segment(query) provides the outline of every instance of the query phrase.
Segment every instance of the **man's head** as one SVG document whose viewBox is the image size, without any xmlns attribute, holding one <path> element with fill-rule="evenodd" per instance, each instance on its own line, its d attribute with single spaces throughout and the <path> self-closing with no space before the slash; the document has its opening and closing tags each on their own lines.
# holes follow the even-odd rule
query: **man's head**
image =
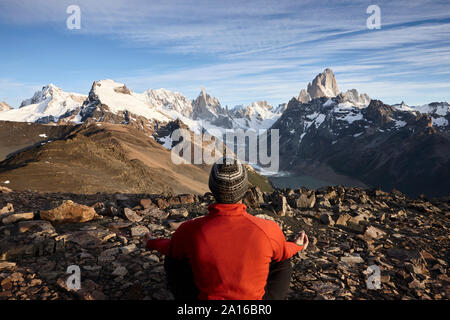
<svg viewBox="0 0 450 320">
<path fill-rule="evenodd" d="M 217 203 L 223 203 L 227 204 L 238 203 L 244 196 L 248 188 L 248 175 L 245 166 L 237 159 L 228 157 L 224 157 L 216 161 L 211 170 L 209 181 L 209 187 Z"/>
</svg>

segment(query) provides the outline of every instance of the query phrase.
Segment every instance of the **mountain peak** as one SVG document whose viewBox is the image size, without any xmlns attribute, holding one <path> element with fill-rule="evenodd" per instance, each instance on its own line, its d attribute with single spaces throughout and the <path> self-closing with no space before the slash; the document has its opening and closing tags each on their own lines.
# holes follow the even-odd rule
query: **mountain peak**
<svg viewBox="0 0 450 320">
<path fill-rule="evenodd" d="M 7 102 L 2 101 L 1 103 L 0 101 L 0 112 L 5 111 L 11 110 L 12 108 L 11 106 L 6 103 Z"/>
<path fill-rule="evenodd" d="M 60 88 L 56 86 L 52 83 L 49 84 L 44 86 L 43 86 L 41 90 L 40 91 L 36 91 L 32 98 L 24 100 L 21 104 L 19 108 L 21 108 L 28 105 L 40 103 L 47 100 L 50 100 L 55 94 L 63 92 Z"/>
<path fill-rule="evenodd" d="M 307 89 L 302 89 L 296 99 L 301 103 L 307 103 L 314 99 L 323 97 L 332 98 L 337 98 L 339 102 L 349 102 L 358 107 L 366 107 L 370 102 L 370 98 L 366 93 L 359 94 L 357 90 L 355 89 L 348 90 L 340 93 L 338 87 L 336 79 L 332 69 L 326 68 L 323 72 L 318 74 L 313 80 L 312 82 L 308 83 Z"/>
<path fill-rule="evenodd" d="M 333 72 L 330 68 L 326 68 L 323 72 L 317 75 L 312 82 L 308 84 L 307 91 L 311 98 L 330 97 L 334 97 L 338 95 L 339 91 L 337 83 L 335 76 Z"/>
<path fill-rule="evenodd" d="M 218 114 L 222 113 L 223 111 L 219 101 L 216 97 L 211 97 L 207 92 L 203 85 L 201 91 L 197 98 L 192 102 L 193 110 L 193 116 L 194 120 L 199 119 L 206 119 L 210 120 L 218 117 Z"/>
</svg>

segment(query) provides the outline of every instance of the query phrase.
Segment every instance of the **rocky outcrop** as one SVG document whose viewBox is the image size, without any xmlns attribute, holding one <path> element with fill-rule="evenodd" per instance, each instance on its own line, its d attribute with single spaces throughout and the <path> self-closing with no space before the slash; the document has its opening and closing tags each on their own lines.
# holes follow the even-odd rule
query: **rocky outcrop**
<svg viewBox="0 0 450 320">
<path fill-rule="evenodd" d="M 258 206 L 247 208 L 250 213 L 261 218 L 273 220 L 281 227 L 287 239 L 292 239 L 301 229 L 306 232 L 310 241 L 308 249 L 292 258 L 293 274 L 288 299 L 375 299 L 379 300 L 424 299 L 446 300 L 450 298 L 448 288 L 448 229 L 450 209 L 450 198 L 434 199 L 412 199 L 397 191 L 389 193 L 376 189 L 329 187 L 315 190 L 301 189 L 286 189 L 264 194 L 254 188 L 249 190 Z M 165 300 L 173 298 L 166 285 L 162 257 L 159 253 L 146 250 L 141 243 L 142 234 L 149 231 L 158 237 L 169 237 L 182 222 L 204 215 L 212 199 L 211 194 L 167 196 L 162 195 L 104 194 L 81 195 L 71 194 L 45 194 L 26 192 L 0 193 L 0 212 L 35 212 L 47 210 L 50 205 L 63 199 L 97 210 L 95 218 L 87 222 L 61 224 L 42 220 L 35 214 L 32 220 L 15 222 L 0 226 L 0 299 L 148 299 Z M 67 269 L 70 265 L 80 266 L 81 276 L 81 290 L 70 290 L 67 285 L 68 274 Z M 289 208 L 289 215 L 279 215 L 275 210 L 280 204 L 287 209 L 286 199 L 306 199 L 308 203 Z M 376 267 L 380 271 L 378 287 L 371 286 L 371 270 Z M 130 221 L 120 213 L 130 210 L 143 219 Z M 118 215 L 110 215 L 111 208 L 117 209 Z M 310 200 L 314 194 L 314 205 Z"/>
<path fill-rule="evenodd" d="M 336 97 L 339 93 L 338 87 L 333 71 L 328 68 L 321 73 L 316 76 L 313 81 L 308 84 L 307 88 L 307 92 L 311 99 L 325 97 Z"/>
<path fill-rule="evenodd" d="M 301 89 L 300 93 L 298 97 L 298 100 L 302 103 L 306 103 L 312 100 L 311 96 L 310 95 L 305 89 Z"/>
<path fill-rule="evenodd" d="M 370 97 L 365 93 L 361 93 L 360 95 L 356 89 L 350 89 L 352 90 L 348 90 L 344 93 L 340 93 L 337 97 L 338 101 L 341 102 L 349 102 L 354 105 L 358 107 L 364 107 L 368 106 L 371 101 Z"/>
<path fill-rule="evenodd" d="M 204 120 L 215 120 L 218 116 L 220 114 L 224 113 L 224 110 L 222 108 L 218 99 L 209 95 L 206 91 L 204 87 L 203 87 L 198 97 L 192 102 L 193 110 L 192 117 L 194 121 L 199 119 Z"/>
</svg>

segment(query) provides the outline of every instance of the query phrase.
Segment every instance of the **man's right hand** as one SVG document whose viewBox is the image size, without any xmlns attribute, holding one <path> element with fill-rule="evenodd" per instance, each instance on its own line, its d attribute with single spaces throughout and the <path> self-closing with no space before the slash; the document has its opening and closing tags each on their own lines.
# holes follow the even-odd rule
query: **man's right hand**
<svg viewBox="0 0 450 320">
<path fill-rule="evenodd" d="M 305 232 L 303 231 L 301 231 L 298 236 L 295 240 L 295 243 L 300 246 L 303 246 L 303 249 L 304 251 L 307 247 L 309 243 L 309 240 Z"/>
</svg>

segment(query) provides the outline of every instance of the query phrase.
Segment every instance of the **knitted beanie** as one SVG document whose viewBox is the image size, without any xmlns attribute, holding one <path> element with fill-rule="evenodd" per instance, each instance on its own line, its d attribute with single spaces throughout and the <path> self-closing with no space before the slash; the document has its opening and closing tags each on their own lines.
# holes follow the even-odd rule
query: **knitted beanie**
<svg viewBox="0 0 450 320">
<path fill-rule="evenodd" d="M 228 157 L 224 157 L 216 161 L 211 170 L 209 181 L 209 187 L 217 203 L 231 204 L 236 203 L 243 198 L 248 188 L 248 175 L 245 166 L 237 159 Z"/>
</svg>

